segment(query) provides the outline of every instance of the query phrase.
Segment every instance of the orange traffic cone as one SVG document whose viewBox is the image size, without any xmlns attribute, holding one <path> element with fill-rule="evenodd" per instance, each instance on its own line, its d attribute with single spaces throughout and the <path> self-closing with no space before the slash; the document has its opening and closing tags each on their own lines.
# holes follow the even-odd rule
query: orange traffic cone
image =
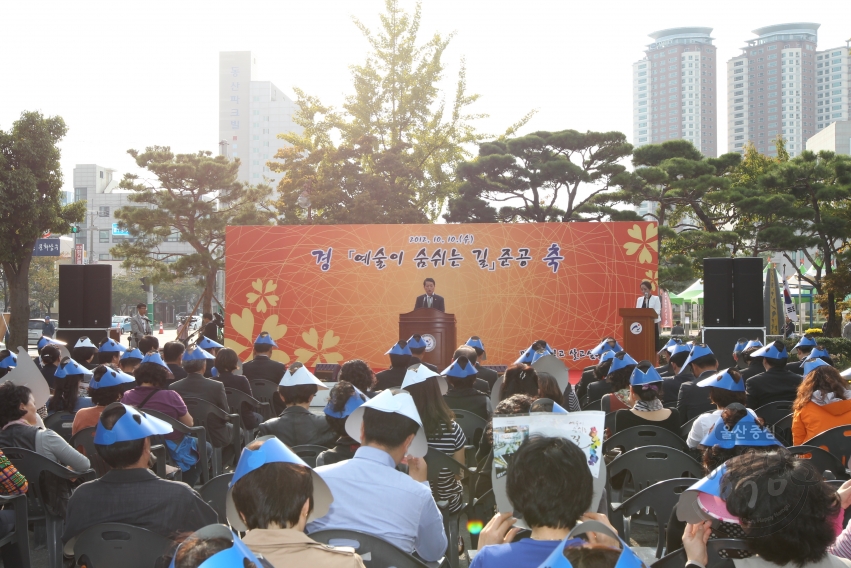
<svg viewBox="0 0 851 568">
<path fill-rule="evenodd" d="M 163 323 L 161 320 L 159 328 L 159 334 L 164 334 Z"/>
</svg>

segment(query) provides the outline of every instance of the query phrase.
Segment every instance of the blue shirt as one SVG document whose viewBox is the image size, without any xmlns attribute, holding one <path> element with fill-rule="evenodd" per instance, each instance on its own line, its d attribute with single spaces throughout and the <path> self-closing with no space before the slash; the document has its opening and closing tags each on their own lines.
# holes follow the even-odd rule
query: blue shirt
<svg viewBox="0 0 851 568">
<path fill-rule="evenodd" d="M 506 544 L 485 546 L 479 550 L 471 563 L 469 568 L 538 568 L 561 542 L 560 540 L 534 540 L 530 538 L 526 538 L 517 542 Z M 565 546 L 579 546 L 585 543 L 582 539 L 571 539 Z"/>
<path fill-rule="evenodd" d="M 434 501 L 428 482 L 421 483 L 396 470 L 393 458 L 385 452 L 376 448 L 361 446 L 356 452 L 353 459 L 316 468 L 317 472 L 331 489 L 334 500 L 327 515 L 308 524 L 307 534 L 325 529 L 356 530 L 377 536 L 410 553 L 416 551 L 423 560 L 436 561 L 445 554 L 447 543 L 442 516 Z"/>
</svg>

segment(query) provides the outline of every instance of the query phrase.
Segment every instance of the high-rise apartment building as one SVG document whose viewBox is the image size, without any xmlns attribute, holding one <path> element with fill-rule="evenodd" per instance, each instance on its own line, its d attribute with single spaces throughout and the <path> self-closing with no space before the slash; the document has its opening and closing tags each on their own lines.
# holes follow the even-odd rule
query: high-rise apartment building
<svg viewBox="0 0 851 568">
<path fill-rule="evenodd" d="M 716 83 L 716 49 L 710 36 L 713 28 L 697 27 L 685 27 L 664 30 L 649 34 L 655 41 L 648 45 L 643 59 L 633 64 L 633 144 L 637 146 L 674 139 L 687 139 L 706 156 L 715 157 L 717 153 L 717 116 L 718 107 Z"/>
<path fill-rule="evenodd" d="M 816 52 L 816 113 L 817 129 L 820 130 L 837 121 L 846 121 L 851 120 L 851 39 L 844 46 Z"/>
<path fill-rule="evenodd" d="M 728 87 L 727 99 L 728 135 L 728 151 L 742 153 L 747 142 L 752 142 L 761 154 L 776 155 L 776 149 L 772 143 L 778 134 L 785 140 L 787 150 L 792 156 L 797 155 L 804 149 L 806 140 L 816 132 L 816 52 L 818 23 L 790 23 L 764 27 L 753 31 L 758 37 L 748 41 L 741 54 L 727 62 Z"/>
<path fill-rule="evenodd" d="M 270 81 L 256 81 L 256 61 L 248 51 L 236 52 L 220 52 L 219 137 L 221 151 L 231 158 L 240 160 L 239 180 L 253 184 L 265 181 L 275 188 L 281 175 L 273 172 L 266 165 L 286 143 L 277 137 L 278 134 L 292 131 L 301 132 L 301 128 L 293 122 L 292 117 L 295 110 L 295 103 Z"/>
</svg>

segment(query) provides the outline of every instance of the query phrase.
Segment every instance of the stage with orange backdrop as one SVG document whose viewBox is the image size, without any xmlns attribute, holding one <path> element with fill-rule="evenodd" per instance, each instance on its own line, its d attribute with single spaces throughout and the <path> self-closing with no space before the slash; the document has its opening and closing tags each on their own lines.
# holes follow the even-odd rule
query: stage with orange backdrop
<svg viewBox="0 0 851 568">
<path fill-rule="evenodd" d="M 262 330 L 270 333 L 279 346 L 273 357 L 285 363 L 298 360 L 311 367 L 319 363 L 339 363 L 359 357 L 376 370 L 390 366 L 385 352 L 399 339 L 399 314 L 413 311 L 416 298 L 423 293 L 423 280 L 429 276 L 436 281 L 436 294 L 445 297 L 446 312 L 456 315 L 458 343 L 475 334 L 483 339 L 489 365 L 511 364 L 535 339 L 546 339 L 570 369 L 591 365 L 587 352 L 609 333 L 622 340 L 618 307 L 634 307 L 642 279 L 657 284 L 657 224 L 629 222 L 599 223 L 574 223 L 409 225 L 340 225 L 228 227 L 226 245 L 226 346 L 235 349 L 243 361 L 251 358 L 252 342 Z"/>
</svg>

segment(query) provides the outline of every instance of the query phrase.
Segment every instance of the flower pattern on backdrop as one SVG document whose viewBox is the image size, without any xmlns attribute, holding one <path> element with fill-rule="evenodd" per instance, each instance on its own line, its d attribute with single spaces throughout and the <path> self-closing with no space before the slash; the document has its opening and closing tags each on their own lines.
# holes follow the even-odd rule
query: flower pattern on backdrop
<svg viewBox="0 0 851 568">
<path fill-rule="evenodd" d="M 278 323 L 278 315 L 271 315 L 265 319 L 259 329 L 255 329 L 255 315 L 247 308 L 243 308 L 242 315 L 231 314 L 230 327 L 240 336 L 236 339 L 225 338 L 224 346 L 236 351 L 238 357 L 244 361 L 250 356 L 254 340 L 262 331 L 268 332 L 271 338 L 276 341 L 284 337 L 288 329 L 286 325 Z M 289 355 L 280 349 L 274 349 L 271 359 L 287 364 L 291 361 Z"/>
<path fill-rule="evenodd" d="M 650 282 L 652 287 L 652 290 L 655 291 L 657 290 L 658 276 L 658 272 L 656 271 L 649 270 L 645 272 L 646 280 Z"/>
<path fill-rule="evenodd" d="M 338 363 L 343 359 L 343 355 L 338 352 L 327 352 L 339 343 L 340 337 L 336 336 L 332 330 L 327 331 L 322 338 L 321 344 L 319 340 L 319 335 L 316 329 L 311 327 L 309 332 L 302 332 L 302 338 L 305 344 L 312 349 L 300 348 L 295 350 L 295 354 L 298 360 L 308 366 L 310 366 L 321 363 Z M 314 357 L 316 358 L 311 362 Z"/>
<path fill-rule="evenodd" d="M 251 285 L 255 292 L 250 292 L 245 295 L 249 305 L 257 303 L 254 307 L 258 313 L 265 313 L 267 310 L 267 305 L 274 307 L 278 305 L 279 296 L 271 293 L 277 289 L 277 283 L 270 280 L 266 282 L 264 287 L 262 280 L 258 278 L 257 280 L 253 281 Z"/>
<path fill-rule="evenodd" d="M 627 255 L 631 256 L 638 253 L 638 260 L 640 264 L 652 263 L 653 259 L 653 252 L 658 252 L 657 227 L 655 224 L 648 224 L 644 233 L 643 233 L 640 225 L 634 224 L 632 228 L 627 231 L 628 235 L 635 241 L 630 241 L 622 244 L 626 251 Z"/>
</svg>

